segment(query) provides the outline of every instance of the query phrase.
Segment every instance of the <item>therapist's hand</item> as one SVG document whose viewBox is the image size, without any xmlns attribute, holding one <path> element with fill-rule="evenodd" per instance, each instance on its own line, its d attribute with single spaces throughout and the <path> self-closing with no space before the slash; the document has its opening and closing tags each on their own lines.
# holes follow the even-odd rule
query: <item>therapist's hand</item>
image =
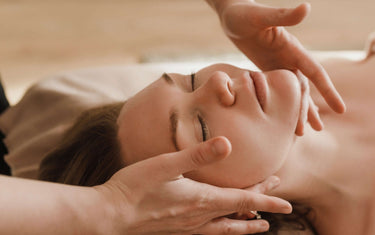
<svg viewBox="0 0 375 235">
<path fill-rule="evenodd" d="M 267 231 L 270 225 L 264 220 L 241 220 L 231 219 L 223 216 L 238 212 L 244 214 L 250 211 L 265 211 L 279 213 L 291 213 L 291 204 L 281 199 L 264 195 L 254 190 L 245 190 L 225 188 L 221 188 L 198 182 L 183 177 L 182 174 L 202 167 L 225 158 L 231 152 L 231 145 L 225 137 L 218 137 L 179 152 L 164 154 L 136 163 L 119 171 L 106 184 L 95 187 L 103 197 L 113 212 L 113 220 L 116 225 L 110 225 L 125 234 L 236 234 L 246 234 Z M 269 178 L 258 187 L 269 189 L 277 186 L 278 182 Z"/>
<path fill-rule="evenodd" d="M 326 101 L 334 111 L 341 113 L 345 111 L 345 105 L 332 83 L 328 75 L 322 66 L 314 59 L 294 36 L 287 32 L 283 26 L 291 26 L 300 23 L 306 16 L 311 8 L 307 3 L 302 4 L 295 8 L 273 8 L 262 5 L 252 0 L 206 0 L 217 12 L 224 30 L 226 34 L 237 47 L 262 70 L 287 69 L 294 71 L 298 70 L 314 83 Z"/>
</svg>

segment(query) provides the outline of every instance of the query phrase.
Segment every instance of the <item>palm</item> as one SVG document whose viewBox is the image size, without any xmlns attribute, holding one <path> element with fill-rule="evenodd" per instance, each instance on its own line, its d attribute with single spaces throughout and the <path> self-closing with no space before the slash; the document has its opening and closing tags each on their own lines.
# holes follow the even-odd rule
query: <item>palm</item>
<svg viewBox="0 0 375 235">
<path fill-rule="evenodd" d="M 220 19 L 224 30 L 227 35 L 240 50 L 262 70 L 287 69 L 295 71 L 301 71 L 300 76 L 304 75 L 313 82 L 332 109 L 338 112 L 345 112 L 345 106 L 340 96 L 334 87 L 328 75 L 324 69 L 307 51 L 295 37 L 287 32 L 283 26 L 290 26 L 298 24 L 305 18 L 309 11 L 309 5 L 302 4 L 296 8 L 287 9 L 283 8 L 275 8 L 267 7 L 252 1 L 230 1 L 223 7 L 219 13 Z M 311 124 L 317 128 L 313 129 L 322 129 L 317 119 L 313 120 L 309 119 Z M 309 113 L 315 113 L 310 117 L 318 117 L 318 112 L 310 108 Z M 311 99 L 310 103 L 313 103 Z"/>
<path fill-rule="evenodd" d="M 277 20 L 277 17 L 272 14 L 275 9 L 249 2 L 230 5 L 224 11 L 221 18 L 224 30 L 227 35 L 240 50 L 260 68 L 264 70 L 269 70 L 282 68 L 291 69 L 296 69 L 296 57 L 286 56 L 304 49 L 296 38 L 287 32 L 284 27 L 278 26 L 272 26 L 273 20 Z M 292 17 L 288 16 L 281 22 L 277 22 L 283 25 L 291 25 L 299 23 L 303 19 L 307 13 L 307 8 L 301 7 L 296 10 Z M 286 13 L 288 10 L 284 10 Z"/>
<path fill-rule="evenodd" d="M 291 35 L 282 27 L 272 27 L 259 31 L 258 35 L 255 35 L 253 39 L 253 43 L 250 44 L 248 39 L 241 39 L 231 38 L 231 39 L 239 49 L 261 69 L 264 70 L 285 69 L 294 70 L 298 69 L 298 62 L 300 58 L 299 53 L 303 48 L 299 42 L 295 37 Z"/>
</svg>

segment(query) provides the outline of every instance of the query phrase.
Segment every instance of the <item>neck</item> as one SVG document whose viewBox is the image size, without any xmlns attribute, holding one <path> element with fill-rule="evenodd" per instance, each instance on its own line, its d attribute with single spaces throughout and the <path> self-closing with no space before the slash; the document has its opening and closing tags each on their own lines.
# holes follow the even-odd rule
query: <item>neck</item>
<svg viewBox="0 0 375 235">
<path fill-rule="evenodd" d="M 286 162 L 276 175 L 280 177 L 281 181 L 281 185 L 275 190 L 271 194 L 293 202 L 305 205 L 312 208 L 321 207 L 325 205 L 332 205 L 330 201 L 334 198 L 338 191 L 338 185 L 334 182 L 335 175 L 332 171 L 332 167 L 335 163 L 336 159 L 338 146 L 336 140 L 328 131 L 316 132 L 309 129 L 303 137 L 299 137 L 292 148 Z"/>
<path fill-rule="evenodd" d="M 311 208 L 313 213 L 309 215 L 309 219 L 320 234 L 374 234 L 375 228 L 372 224 L 373 219 L 375 216 L 375 206 L 373 197 L 374 188 L 372 187 L 374 180 L 373 174 L 371 174 L 374 165 L 372 155 L 368 159 L 363 157 L 363 153 L 354 154 L 343 151 L 348 149 L 343 146 L 338 144 L 340 136 L 334 135 L 327 130 L 320 132 L 314 132 L 310 128 L 302 138 L 298 138 L 291 150 L 290 153 L 283 166 L 276 174 L 281 180 L 281 185 L 269 194 L 283 198 L 291 202 Z M 358 175 L 367 175 L 358 182 Z M 331 226 L 334 224 L 338 226 Z"/>
</svg>

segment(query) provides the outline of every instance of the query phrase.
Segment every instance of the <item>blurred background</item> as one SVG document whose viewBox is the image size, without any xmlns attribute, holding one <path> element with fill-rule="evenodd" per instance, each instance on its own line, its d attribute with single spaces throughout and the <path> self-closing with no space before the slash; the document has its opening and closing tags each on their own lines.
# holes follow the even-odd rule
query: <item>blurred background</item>
<svg viewBox="0 0 375 235">
<path fill-rule="evenodd" d="M 47 76 L 63 70 L 70 70 L 78 68 L 146 62 L 153 62 L 173 60 L 188 60 L 201 56 L 212 56 L 239 53 L 222 32 L 216 15 L 203 0 L 0 0 L 0 72 L 12 104 L 15 103 L 30 84 Z M 288 28 L 309 50 L 362 50 L 367 34 L 375 30 L 375 0 L 310 0 L 312 7 L 311 14 L 298 26 Z M 305 1 L 295 0 L 260 0 L 257 2 L 272 6 L 294 7 Z"/>
</svg>

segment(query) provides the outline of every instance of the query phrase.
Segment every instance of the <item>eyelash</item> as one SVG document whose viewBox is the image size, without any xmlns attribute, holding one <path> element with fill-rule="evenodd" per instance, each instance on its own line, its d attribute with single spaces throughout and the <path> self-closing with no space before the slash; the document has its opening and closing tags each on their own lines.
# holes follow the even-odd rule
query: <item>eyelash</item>
<svg viewBox="0 0 375 235">
<path fill-rule="evenodd" d="M 202 117 L 198 115 L 198 119 L 201 126 L 202 133 L 202 137 L 203 141 L 206 141 L 208 137 L 208 128 Z M 191 73 L 191 83 L 192 91 L 196 90 L 195 89 L 195 73 Z"/>
<path fill-rule="evenodd" d="M 200 116 L 198 114 L 198 119 L 200 123 L 202 131 L 203 142 L 204 141 L 208 140 L 207 139 L 208 133 L 208 128 L 206 124 Z"/>
</svg>

